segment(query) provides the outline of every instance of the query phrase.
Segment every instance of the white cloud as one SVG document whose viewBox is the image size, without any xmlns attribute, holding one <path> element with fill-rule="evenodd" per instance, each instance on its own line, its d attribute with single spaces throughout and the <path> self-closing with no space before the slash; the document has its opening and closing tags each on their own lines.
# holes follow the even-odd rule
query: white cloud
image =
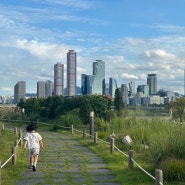
<svg viewBox="0 0 185 185">
<path fill-rule="evenodd" d="M 123 79 L 127 79 L 132 80 L 138 79 L 138 77 L 137 76 L 132 74 L 122 73 L 121 76 Z"/>
</svg>

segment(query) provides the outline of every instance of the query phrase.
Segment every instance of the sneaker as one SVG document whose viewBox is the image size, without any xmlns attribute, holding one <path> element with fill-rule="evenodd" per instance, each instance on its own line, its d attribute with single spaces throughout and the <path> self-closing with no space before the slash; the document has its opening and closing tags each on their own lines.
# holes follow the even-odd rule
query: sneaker
<svg viewBox="0 0 185 185">
<path fill-rule="evenodd" d="M 33 165 L 31 165 L 27 168 L 32 169 L 33 169 Z"/>
<path fill-rule="evenodd" d="M 34 165 L 33 167 L 33 171 L 36 171 L 36 167 Z"/>
</svg>

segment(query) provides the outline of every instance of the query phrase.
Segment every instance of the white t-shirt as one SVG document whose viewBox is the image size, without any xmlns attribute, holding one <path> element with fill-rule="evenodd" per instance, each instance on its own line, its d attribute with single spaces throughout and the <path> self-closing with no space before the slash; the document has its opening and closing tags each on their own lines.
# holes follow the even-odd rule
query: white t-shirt
<svg viewBox="0 0 185 185">
<path fill-rule="evenodd" d="M 31 132 L 33 133 L 27 133 L 25 137 L 24 136 L 24 141 L 25 139 L 28 143 L 27 147 L 29 148 L 27 149 L 40 148 L 40 144 L 39 141 L 43 139 L 42 138 L 39 133 L 35 132 Z"/>
</svg>

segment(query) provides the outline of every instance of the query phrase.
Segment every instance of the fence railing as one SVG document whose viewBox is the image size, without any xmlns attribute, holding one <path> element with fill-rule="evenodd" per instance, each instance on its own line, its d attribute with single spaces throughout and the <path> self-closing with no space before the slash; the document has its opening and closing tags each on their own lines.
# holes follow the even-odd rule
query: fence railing
<svg viewBox="0 0 185 185">
<path fill-rule="evenodd" d="M 134 151 L 132 150 L 129 151 L 129 154 L 127 154 L 122 151 L 116 146 L 114 144 L 114 138 L 112 138 L 111 137 L 110 142 L 103 140 L 99 138 L 98 139 L 98 134 L 99 133 L 95 132 L 93 134 L 94 128 L 90 127 L 90 131 L 88 132 L 91 134 L 86 133 L 86 129 L 81 130 L 83 131 L 74 128 L 72 124 L 71 127 L 59 126 L 57 126 L 57 127 L 65 129 L 69 129 L 73 135 L 74 131 L 78 133 L 82 134 L 83 139 L 85 139 L 87 135 L 88 136 L 92 138 L 93 138 L 95 144 L 97 144 L 97 141 L 103 142 L 104 143 L 110 145 L 110 153 L 113 153 L 115 149 L 122 154 L 127 158 L 128 158 L 128 169 L 131 170 L 133 169 L 134 164 L 142 171 L 151 178 L 155 181 L 155 185 L 163 185 L 163 174 L 162 170 L 158 169 L 155 170 L 155 177 L 148 172 L 142 167 L 134 160 Z M 53 124 L 44 123 L 40 122 L 37 123 L 42 124 L 53 126 Z"/>
<path fill-rule="evenodd" d="M 19 130 L 19 132 L 16 126 L 13 131 L 16 136 L 17 134 L 19 139 L 14 142 L 14 146 L 12 146 L 12 153 L 10 157 L 2 164 L 0 160 L 0 185 L 2 184 L 2 170 L 6 165 L 6 164 L 12 160 L 12 164 L 15 165 L 17 160 L 18 148 L 18 146 L 23 144 L 23 142 L 22 129 Z M 5 127 L 3 123 L 2 126 L 1 130 L 4 131 L 5 129 Z M 12 129 L 8 129 L 6 130 L 11 130 L 12 132 Z"/>
<path fill-rule="evenodd" d="M 112 138 L 111 137 L 110 142 L 105 141 L 99 138 L 98 137 L 98 133 L 96 132 L 94 132 L 94 125 L 93 118 L 94 117 L 90 116 L 90 129 L 89 133 L 91 134 L 86 133 L 86 129 L 82 129 L 84 130 L 82 131 L 79 130 L 74 128 L 72 123 L 71 127 L 68 127 L 56 125 L 57 127 L 65 129 L 69 129 L 71 132 L 72 135 L 74 132 L 81 133 L 84 140 L 86 136 L 88 136 L 94 139 L 94 143 L 97 144 L 98 139 L 99 141 L 104 143 L 110 145 L 110 152 L 113 153 L 115 149 L 122 154 L 127 158 L 128 158 L 128 169 L 131 170 L 133 169 L 134 164 L 142 171 L 151 178 L 155 181 L 155 185 L 163 185 L 163 174 L 162 170 L 158 169 L 155 170 L 155 177 L 148 172 L 142 167 L 134 160 L 134 151 L 132 150 L 129 151 L 129 154 L 127 154 L 122 151 L 116 146 L 115 146 L 114 142 L 114 138 Z M 38 124 L 42 124 L 50 126 L 54 126 L 53 124 L 45 123 L 41 122 L 40 123 L 38 119 L 37 122 Z M 14 158 L 15 154 L 13 153 L 9 160 L 11 160 L 11 158 Z M 1 170 L 0 172 L 0 178 L 1 176 Z M 4 164 L 0 167 L 4 166 Z M 16 132 L 15 129 L 14 131 Z M 12 119 L 11 121 L 13 121 Z M 28 120 L 27 122 L 29 122 Z"/>
</svg>

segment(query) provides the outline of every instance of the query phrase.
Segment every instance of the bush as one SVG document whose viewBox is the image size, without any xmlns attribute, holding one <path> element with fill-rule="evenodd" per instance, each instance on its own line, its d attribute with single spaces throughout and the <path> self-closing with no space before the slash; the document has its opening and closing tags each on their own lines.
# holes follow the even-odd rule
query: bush
<svg viewBox="0 0 185 185">
<path fill-rule="evenodd" d="M 162 161 L 160 165 L 160 169 L 164 170 L 163 171 L 164 178 L 168 180 L 169 181 L 178 181 L 176 180 L 180 181 L 185 182 L 185 160 L 178 159 L 174 158 L 167 158 L 166 160 Z"/>
</svg>

